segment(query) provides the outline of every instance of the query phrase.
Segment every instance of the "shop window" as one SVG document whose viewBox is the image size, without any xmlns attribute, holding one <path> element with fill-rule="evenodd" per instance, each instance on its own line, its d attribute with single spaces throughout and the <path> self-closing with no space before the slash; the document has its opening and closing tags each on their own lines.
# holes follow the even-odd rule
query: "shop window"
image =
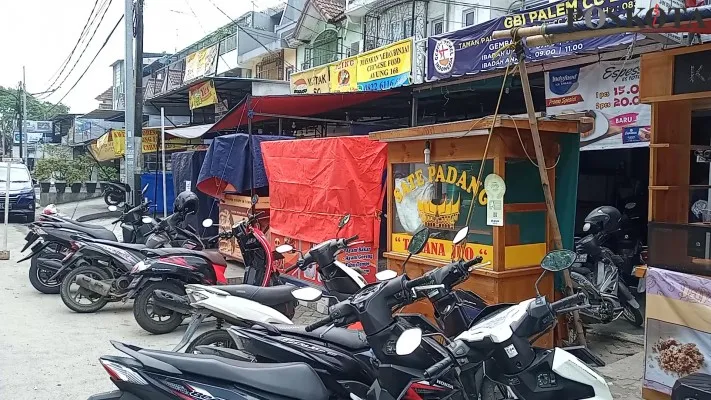
<svg viewBox="0 0 711 400">
<path fill-rule="evenodd" d="M 443 33 L 444 22 L 442 18 L 433 21 L 431 27 L 431 35 L 438 35 Z"/>
<path fill-rule="evenodd" d="M 402 38 L 406 38 L 412 36 L 413 36 L 412 27 L 413 29 L 413 20 L 411 19 L 406 19 L 403 21 Z"/>
<path fill-rule="evenodd" d="M 477 177 L 482 161 L 470 162 L 453 162 L 425 164 L 420 163 L 404 164 L 393 164 L 393 189 L 394 203 L 392 229 L 393 250 L 398 251 L 396 242 L 403 244 L 416 232 L 426 226 L 434 234 L 433 245 L 443 246 L 432 251 L 441 253 L 451 241 L 458 230 L 467 225 L 467 220 L 471 208 L 471 219 L 468 223 L 469 229 L 469 242 L 489 246 L 493 244 L 493 227 L 486 225 L 486 194 L 481 192 L 475 197 Z M 486 161 L 483 176 L 493 172 L 493 162 Z M 451 254 L 435 254 L 429 253 L 443 259 L 448 259 Z"/>
<path fill-rule="evenodd" d="M 475 9 L 471 9 L 469 10 L 464 11 L 463 16 L 463 20 L 464 26 L 471 26 L 477 24 L 476 11 Z"/>
<path fill-rule="evenodd" d="M 227 53 L 236 49 L 237 47 L 237 35 L 233 35 L 221 41 L 219 48 L 219 55 L 223 55 Z"/>
<path fill-rule="evenodd" d="M 304 67 L 309 68 L 315 67 L 335 61 L 339 60 L 339 40 L 337 32 L 333 29 L 329 29 L 319 34 L 313 42 L 311 47 L 307 50 L 307 56 L 311 59 L 306 61 Z"/>
</svg>

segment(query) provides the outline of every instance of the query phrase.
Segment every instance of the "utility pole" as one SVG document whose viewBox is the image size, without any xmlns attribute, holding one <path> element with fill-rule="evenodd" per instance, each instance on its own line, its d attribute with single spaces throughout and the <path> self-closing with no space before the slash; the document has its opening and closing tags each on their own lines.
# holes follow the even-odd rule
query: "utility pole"
<svg viewBox="0 0 711 400">
<path fill-rule="evenodd" d="M 25 121 L 27 120 L 27 101 L 26 92 L 27 94 L 26 85 L 25 66 L 23 66 L 22 94 L 22 120 Z M 25 153 L 24 162 L 26 166 L 28 166 L 29 150 L 29 132 L 26 132 L 24 140 L 25 148 Z M 22 142 L 20 145 L 22 146 Z"/>
<path fill-rule="evenodd" d="M 19 158 L 23 158 L 23 139 L 24 117 L 20 104 L 23 94 L 23 89 L 22 82 L 20 82 L 18 91 L 17 104 L 16 102 L 17 107 L 16 111 L 18 115 L 19 143 Z M 14 136 L 12 142 L 14 145 Z"/>
<path fill-rule="evenodd" d="M 125 42 L 124 77 L 125 113 L 125 175 L 123 178 L 124 182 L 132 186 L 134 193 L 136 190 L 134 180 L 135 161 L 134 142 L 135 98 L 134 50 L 133 48 L 134 18 L 134 13 L 133 0 L 125 0 Z"/>
<path fill-rule="evenodd" d="M 141 174 L 142 155 L 141 146 L 143 118 L 143 17 L 143 6 L 144 0 L 136 0 L 135 7 L 135 80 L 135 102 L 134 125 L 134 134 L 135 172 Z M 141 199 L 140 190 L 135 190 L 137 205 Z M 137 189 L 141 186 L 139 177 L 133 177 L 136 184 Z"/>
</svg>

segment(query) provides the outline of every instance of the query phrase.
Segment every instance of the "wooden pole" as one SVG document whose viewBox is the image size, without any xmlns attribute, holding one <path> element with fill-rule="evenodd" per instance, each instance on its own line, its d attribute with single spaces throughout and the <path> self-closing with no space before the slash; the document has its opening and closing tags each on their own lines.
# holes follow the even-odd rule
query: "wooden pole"
<svg viewBox="0 0 711 400">
<path fill-rule="evenodd" d="M 554 245 L 556 249 L 563 249 L 562 239 L 548 177 L 547 173 L 542 145 L 537 123 L 527 71 L 524 57 L 520 42 L 517 45 L 517 51 L 519 59 L 518 63 L 521 79 L 525 103 L 530 124 L 530 128 L 532 136 L 538 168 L 546 204 L 547 212 L 553 233 Z M 579 312 L 575 309 L 573 316 L 578 342 L 581 346 L 587 346 L 586 340 L 580 319 Z M 572 285 L 572 281 L 568 270 L 564 270 L 564 276 L 567 295 L 573 295 Z"/>
</svg>

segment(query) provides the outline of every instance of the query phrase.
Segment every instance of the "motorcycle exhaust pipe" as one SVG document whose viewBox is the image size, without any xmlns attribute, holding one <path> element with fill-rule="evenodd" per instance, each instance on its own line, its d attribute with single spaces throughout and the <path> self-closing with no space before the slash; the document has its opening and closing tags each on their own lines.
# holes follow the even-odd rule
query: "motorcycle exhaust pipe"
<svg viewBox="0 0 711 400">
<path fill-rule="evenodd" d="M 159 307 L 174 311 L 184 315 L 191 315 L 193 310 L 187 295 L 182 296 L 169 292 L 161 290 L 154 290 L 154 304 Z"/>
<path fill-rule="evenodd" d="M 80 287 L 101 295 L 102 296 L 108 296 L 111 289 L 111 285 L 98 280 L 94 279 L 82 274 L 78 274 L 75 281 Z"/>
</svg>

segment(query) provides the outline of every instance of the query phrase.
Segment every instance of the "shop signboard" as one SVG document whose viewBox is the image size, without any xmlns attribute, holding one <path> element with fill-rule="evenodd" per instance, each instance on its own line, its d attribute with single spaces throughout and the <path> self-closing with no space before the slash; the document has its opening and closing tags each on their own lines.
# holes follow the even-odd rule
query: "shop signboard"
<svg viewBox="0 0 711 400">
<path fill-rule="evenodd" d="M 404 40 L 357 55 L 357 75 L 356 73 L 358 91 L 369 91 L 386 90 L 397 87 L 408 85 L 411 83 L 412 62 L 412 37 Z"/>
<path fill-rule="evenodd" d="M 189 106 L 191 110 L 219 103 L 213 80 L 210 80 L 190 87 L 189 90 Z"/>
<path fill-rule="evenodd" d="M 646 295 L 645 350 L 643 388 L 647 391 L 652 390 L 669 396 L 675 383 L 678 379 L 693 373 L 711 374 L 711 290 L 711 279 L 701 276 L 670 271 L 657 268 L 649 268 L 646 277 Z"/>
<path fill-rule="evenodd" d="M 569 5 L 574 5 L 581 16 L 587 8 L 606 9 L 608 13 L 622 14 L 629 8 L 634 10 L 635 0 L 618 1 L 614 0 L 574 1 L 560 0 L 490 20 L 484 23 L 429 38 L 427 49 L 427 79 L 431 81 L 505 68 L 515 62 L 513 49 L 507 46 L 512 43 L 510 39 L 491 39 L 492 32 L 499 30 L 508 30 L 515 27 L 533 26 L 545 23 L 563 23 L 567 21 Z M 602 48 L 630 43 L 635 36 L 628 34 L 617 34 L 576 41 L 572 41 L 532 48 L 524 47 L 526 58 L 529 62 L 541 61 L 546 59 L 573 55 L 577 53 L 596 52 Z"/>
<path fill-rule="evenodd" d="M 329 71 L 332 78 L 330 81 L 330 90 L 332 93 L 343 92 L 353 92 L 358 90 L 357 77 L 357 67 L 358 57 L 354 56 L 342 60 L 329 65 Z"/>
<path fill-rule="evenodd" d="M 567 113 L 584 112 L 595 118 L 594 128 L 581 134 L 581 150 L 639 147 L 648 146 L 650 136 L 651 114 L 651 106 L 640 102 L 639 88 L 640 68 L 639 59 L 618 61 L 605 61 L 582 67 L 578 66 L 545 72 L 546 110 L 547 115 L 559 115 Z"/>
<path fill-rule="evenodd" d="M 294 94 L 307 94 L 330 93 L 330 82 L 329 65 L 313 68 L 297 73 L 291 75 L 290 80 L 291 92 Z"/>
<path fill-rule="evenodd" d="M 186 65 L 185 69 L 184 82 L 190 82 L 203 77 L 213 75 L 216 73 L 218 50 L 218 45 L 214 45 L 189 54 L 186 58 Z"/>
<path fill-rule="evenodd" d="M 142 153 L 150 153 L 158 151 L 160 148 L 160 141 L 161 133 L 160 129 L 143 129 L 141 144 L 142 148 Z M 181 150 L 185 149 L 191 145 L 200 143 L 200 139 L 188 139 L 176 137 L 166 134 L 165 143 L 165 150 L 168 151 Z"/>
</svg>

